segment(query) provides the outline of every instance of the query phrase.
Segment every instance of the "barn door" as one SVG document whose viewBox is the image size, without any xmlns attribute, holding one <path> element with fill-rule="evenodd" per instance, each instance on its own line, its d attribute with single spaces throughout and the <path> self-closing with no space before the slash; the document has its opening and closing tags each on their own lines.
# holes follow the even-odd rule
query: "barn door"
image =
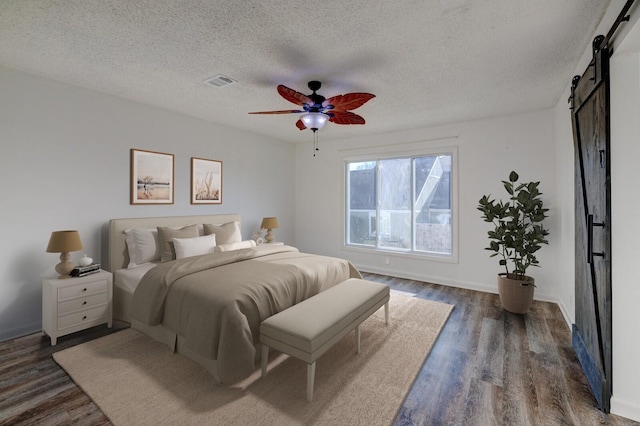
<svg viewBox="0 0 640 426">
<path fill-rule="evenodd" d="M 587 377 L 592 391 L 601 409 L 609 413 L 611 390 L 612 357 L 611 294 L 611 232 L 610 209 L 610 174 L 609 87 L 609 51 L 607 47 L 599 47 L 604 37 L 598 36 L 593 43 L 593 61 L 581 77 L 574 77 L 572 88 L 572 118 L 575 154 L 575 215 L 576 219 L 575 240 L 575 322 L 572 332 L 573 346 Z"/>
</svg>

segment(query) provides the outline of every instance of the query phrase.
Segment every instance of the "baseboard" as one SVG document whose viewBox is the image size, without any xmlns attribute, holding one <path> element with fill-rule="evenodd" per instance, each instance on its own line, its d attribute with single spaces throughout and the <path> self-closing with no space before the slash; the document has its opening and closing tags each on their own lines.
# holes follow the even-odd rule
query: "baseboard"
<svg viewBox="0 0 640 426">
<path fill-rule="evenodd" d="M 489 285 L 472 282 L 452 280 L 446 277 L 442 277 L 418 274 L 413 274 L 388 268 L 382 268 L 374 266 L 357 264 L 356 266 L 360 271 L 385 275 L 401 278 L 438 284 L 454 287 L 490 293 L 497 294 L 497 285 Z M 552 296 L 544 293 L 536 292 L 534 296 L 535 300 L 554 303 L 557 304 L 567 324 L 568 329 L 571 330 L 573 320 L 562 300 L 555 296 Z"/>
<path fill-rule="evenodd" d="M 547 302 L 554 303 L 558 306 L 567 324 L 569 330 L 571 330 L 574 322 L 574 318 L 569 312 L 566 306 L 561 299 L 555 296 L 550 296 L 546 294 L 537 294 L 536 292 L 535 299 L 536 300 Z"/>
<path fill-rule="evenodd" d="M 572 328 L 572 324 L 576 321 L 573 317 L 569 312 L 566 306 L 561 300 L 556 301 L 556 302 L 560 309 L 566 321 L 569 328 L 570 329 Z"/>
<path fill-rule="evenodd" d="M 441 277 L 419 274 L 414 274 L 403 271 L 394 270 L 389 268 L 380 268 L 375 266 L 356 264 L 356 268 L 361 271 L 378 274 L 419 281 L 472 290 L 490 293 L 497 294 L 497 285 L 489 285 L 463 281 L 452 280 L 445 277 Z"/>
<path fill-rule="evenodd" d="M 42 326 L 40 321 L 18 327 L 7 330 L 0 331 L 0 342 L 6 341 L 21 337 L 38 332 L 42 331 Z"/>
<path fill-rule="evenodd" d="M 625 401 L 615 397 L 616 396 L 611 396 L 611 413 L 640 423 L 640 405 L 635 402 Z"/>
</svg>

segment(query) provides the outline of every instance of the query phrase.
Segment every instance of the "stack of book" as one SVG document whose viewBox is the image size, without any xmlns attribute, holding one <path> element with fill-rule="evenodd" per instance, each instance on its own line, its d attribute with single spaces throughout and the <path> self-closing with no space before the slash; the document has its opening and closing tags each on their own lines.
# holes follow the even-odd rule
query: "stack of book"
<svg viewBox="0 0 640 426">
<path fill-rule="evenodd" d="M 81 277 L 95 273 L 100 272 L 100 264 L 98 263 L 92 263 L 92 264 L 85 266 L 76 266 L 72 271 L 70 275 L 73 277 Z"/>
</svg>

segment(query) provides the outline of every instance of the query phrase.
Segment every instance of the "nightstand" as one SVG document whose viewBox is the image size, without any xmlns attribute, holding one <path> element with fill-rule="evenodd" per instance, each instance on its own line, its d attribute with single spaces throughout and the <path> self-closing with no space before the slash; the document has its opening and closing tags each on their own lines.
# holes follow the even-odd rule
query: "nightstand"
<svg viewBox="0 0 640 426">
<path fill-rule="evenodd" d="M 112 289 L 113 281 L 111 272 L 101 270 L 100 272 L 81 277 L 64 279 L 52 278 L 43 279 L 42 308 L 42 323 L 43 333 L 50 336 L 52 345 L 56 345 L 58 337 L 89 328 L 100 324 L 107 323 L 108 327 L 112 327 Z"/>
</svg>

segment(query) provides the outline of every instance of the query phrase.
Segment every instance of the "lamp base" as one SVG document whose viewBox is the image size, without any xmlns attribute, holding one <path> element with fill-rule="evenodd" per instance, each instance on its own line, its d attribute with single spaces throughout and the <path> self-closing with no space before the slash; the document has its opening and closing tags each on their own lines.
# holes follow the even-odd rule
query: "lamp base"
<svg viewBox="0 0 640 426">
<path fill-rule="evenodd" d="M 57 271 L 59 275 L 58 279 L 64 279 L 71 278 L 70 274 L 76 265 L 70 261 L 70 256 L 69 252 L 63 252 L 60 256 L 60 262 L 55 267 L 56 273 Z"/>
<path fill-rule="evenodd" d="M 266 243 L 270 243 L 273 242 L 274 238 L 275 238 L 272 232 L 272 229 L 268 229 L 265 237 Z"/>
</svg>

